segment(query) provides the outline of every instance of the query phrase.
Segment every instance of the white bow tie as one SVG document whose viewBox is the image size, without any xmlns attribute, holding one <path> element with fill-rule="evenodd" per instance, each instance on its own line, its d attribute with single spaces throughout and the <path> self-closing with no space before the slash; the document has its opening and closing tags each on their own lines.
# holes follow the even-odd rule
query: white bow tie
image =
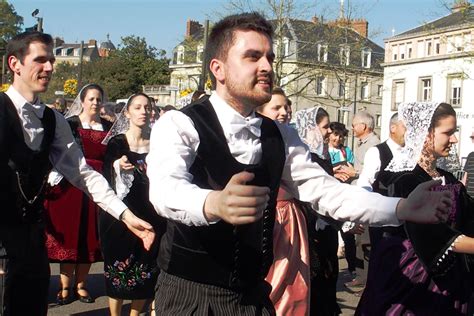
<svg viewBox="0 0 474 316">
<path fill-rule="evenodd" d="M 248 129 L 251 133 L 258 137 L 260 137 L 261 133 L 260 127 L 262 122 L 262 119 L 258 117 L 248 118 L 244 118 L 246 119 L 236 116 L 234 116 L 230 123 L 230 132 L 235 135 L 244 129 Z"/>
</svg>

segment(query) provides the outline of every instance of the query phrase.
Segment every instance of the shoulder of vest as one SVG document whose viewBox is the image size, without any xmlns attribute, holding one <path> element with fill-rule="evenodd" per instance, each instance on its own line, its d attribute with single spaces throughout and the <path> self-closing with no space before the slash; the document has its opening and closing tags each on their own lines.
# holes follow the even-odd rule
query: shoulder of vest
<svg viewBox="0 0 474 316">
<path fill-rule="evenodd" d="M 105 119 L 101 118 L 100 119 L 101 123 L 103 127 L 104 131 L 109 131 L 113 124 L 113 123 Z"/>
<path fill-rule="evenodd" d="M 180 110 L 182 112 L 187 115 L 198 110 L 199 109 L 203 109 L 207 107 L 211 106 L 209 99 L 210 96 L 205 96 L 194 102 L 187 105 Z"/>
<path fill-rule="evenodd" d="M 78 116 L 72 116 L 66 119 L 70 126 L 72 130 L 77 130 L 81 124 L 80 120 Z"/>
</svg>

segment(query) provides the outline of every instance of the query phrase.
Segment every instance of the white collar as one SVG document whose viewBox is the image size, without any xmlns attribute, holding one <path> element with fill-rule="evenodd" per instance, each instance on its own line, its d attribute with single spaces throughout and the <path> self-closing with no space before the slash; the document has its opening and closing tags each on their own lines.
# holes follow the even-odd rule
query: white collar
<svg viewBox="0 0 474 316">
<path fill-rule="evenodd" d="M 214 110 L 223 129 L 225 135 L 228 136 L 235 133 L 232 132 L 232 125 L 237 121 L 245 121 L 247 122 L 251 120 L 256 118 L 255 111 L 253 111 L 246 117 L 244 117 L 233 108 L 223 99 L 216 93 L 218 92 L 213 91 L 209 99 Z"/>
<path fill-rule="evenodd" d="M 6 92 L 5 92 L 11 100 L 15 107 L 19 115 L 21 114 L 23 106 L 24 108 L 27 104 L 31 105 L 31 107 L 40 120 L 43 116 L 44 110 L 45 105 L 41 103 L 38 97 L 37 97 L 33 103 L 28 102 L 13 86 L 10 86 Z"/>
<path fill-rule="evenodd" d="M 398 144 L 392 139 L 389 137 L 386 142 L 392 153 L 393 154 L 400 151 L 403 147 Z"/>
</svg>

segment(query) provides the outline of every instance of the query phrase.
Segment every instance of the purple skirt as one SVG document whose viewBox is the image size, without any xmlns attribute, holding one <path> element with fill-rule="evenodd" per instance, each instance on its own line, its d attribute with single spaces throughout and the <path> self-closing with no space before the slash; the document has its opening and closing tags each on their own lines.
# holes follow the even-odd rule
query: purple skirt
<svg viewBox="0 0 474 316">
<path fill-rule="evenodd" d="M 464 267 L 459 260 L 459 265 L 452 268 L 445 276 L 433 278 L 427 271 L 417 256 L 410 241 L 400 236 L 393 236 L 382 240 L 373 254 L 369 266 L 367 284 L 356 311 L 355 315 L 466 315 L 471 288 L 470 280 Z"/>
</svg>

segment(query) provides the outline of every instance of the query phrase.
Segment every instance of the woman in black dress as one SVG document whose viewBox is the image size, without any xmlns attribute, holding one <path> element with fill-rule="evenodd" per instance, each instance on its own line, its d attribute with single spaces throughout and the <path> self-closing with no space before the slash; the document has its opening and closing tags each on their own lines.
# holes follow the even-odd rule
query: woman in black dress
<svg viewBox="0 0 474 316">
<path fill-rule="evenodd" d="M 163 230 L 164 220 L 159 217 L 149 201 L 149 185 L 147 176 L 145 159 L 149 149 L 149 140 L 150 130 L 149 126 L 150 108 L 150 101 L 148 96 L 141 92 L 131 96 L 112 129 L 110 135 L 106 138 L 107 146 L 104 162 L 104 175 L 118 195 L 134 214 L 147 221 L 153 225 L 158 237 Z M 124 299 L 132 300 L 131 309 L 131 315 L 137 315 L 141 313 L 147 301 L 153 298 L 158 271 L 156 260 L 160 238 L 156 238 L 149 252 L 145 250 L 141 241 L 127 229 L 126 225 L 104 212 L 99 216 L 99 224 L 102 250 L 104 257 L 104 272 L 106 284 L 106 292 L 109 297 L 109 306 L 111 315 L 120 315 L 122 305 Z"/>
</svg>

